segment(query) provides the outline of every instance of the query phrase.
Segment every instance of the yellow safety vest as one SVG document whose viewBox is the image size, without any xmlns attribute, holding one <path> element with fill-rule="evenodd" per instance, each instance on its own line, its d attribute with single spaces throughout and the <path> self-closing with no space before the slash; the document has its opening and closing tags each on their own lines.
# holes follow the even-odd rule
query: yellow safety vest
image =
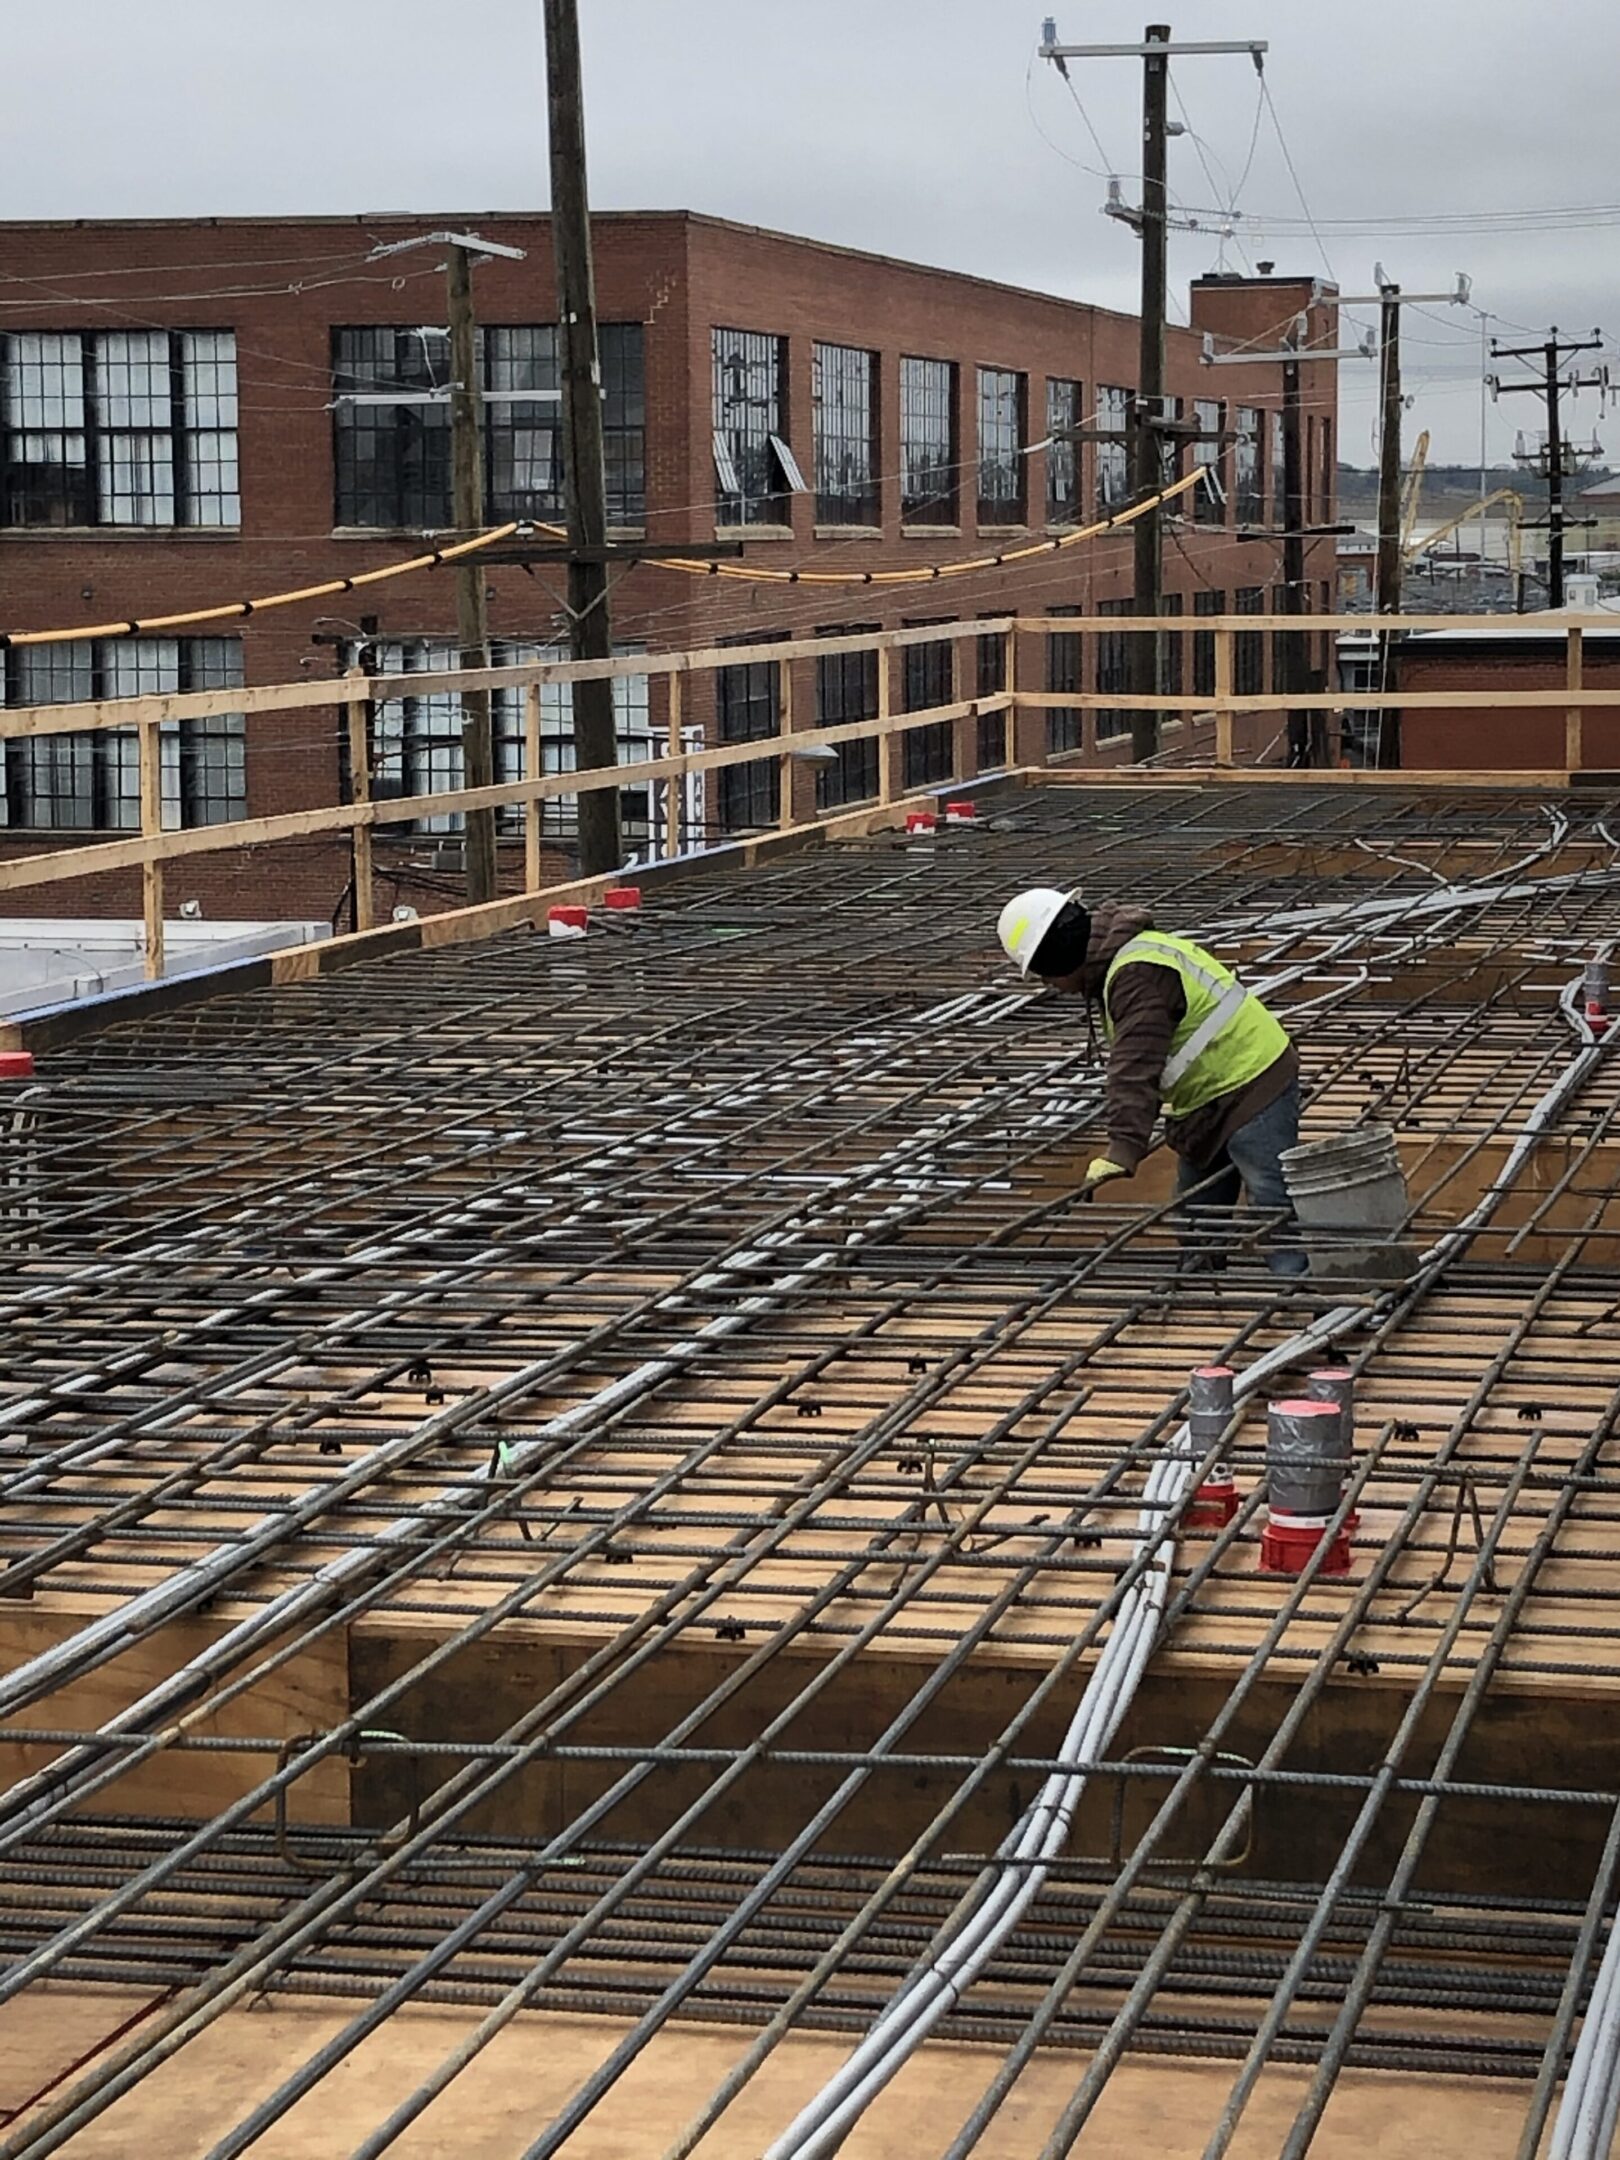
<svg viewBox="0 0 1620 2160">
<path fill-rule="evenodd" d="M 1170 968 L 1180 978 L 1187 1008 L 1176 1028 L 1159 1084 L 1168 1114 L 1178 1119 L 1261 1076 L 1290 1045 L 1286 1031 L 1258 998 L 1245 990 L 1232 971 L 1191 941 L 1150 930 L 1130 939 L 1112 960 L 1105 978 L 1103 1000 L 1105 1034 L 1111 1043 L 1115 1032 L 1107 997 L 1115 975 L 1122 966 L 1144 963 Z"/>
</svg>

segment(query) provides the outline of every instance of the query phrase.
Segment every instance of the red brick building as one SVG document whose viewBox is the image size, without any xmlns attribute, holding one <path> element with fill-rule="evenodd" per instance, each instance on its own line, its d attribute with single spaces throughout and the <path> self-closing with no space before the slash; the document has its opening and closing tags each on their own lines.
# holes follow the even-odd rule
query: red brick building
<svg viewBox="0 0 1620 2160">
<path fill-rule="evenodd" d="M 1620 613 L 1598 601 L 1594 593 L 1562 614 L 1551 610 L 1522 617 L 1485 617 L 1474 627 L 1414 633 L 1401 640 L 1398 683 L 1401 693 L 1456 694 L 1456 704 L 1419 708 L 1403 705 L 1400 716 L 1400 764 L 1408 770 L 1566 770 L 1570 739 L 1566 716 L 1571 708 L 1579 712 L 1579 770 L 1610 775 L 1620 770 L 1620 707 L 1582 706 L 1578 694 L 1541 707 L 1494 707 L 1480 698 L 1514 692 L 1563 692 L 1569 683 L 1567 615 L 1617 614 L 1614 626 L 1583 629 L 1580 674 L 1584 687 L 1612 692 L 1620 687 Z"/>
<path fill-rule="evenodd" d="M 0 530 L 7 628 L 73 627 L 265 594 L 398 559 L 450 525 L 443 256 L 431 248 L 371 260 L 375 247 L 450 226 L 526 251 L 477 268 L 489 518 L 561 515 L 553 262 L 545 215 L 7 224 L 0 306 Z M 1126 499 L 1124 446 L 1062 439 L 1077 424 L 1123 425 L 1136 373 L 1135 319 L 1039 294 L 686 213 L 604 214 L 594 221 L 610 489 L 619 536 L 659 543 L 743 540 L 746 559 L 771 567 L 878 569 L 973 557 L 1010 534 L 1069 529 Z M 1164 550 L 1170 602 L 1187 616 L 1279 605 L 1281 547 L 1236 533 L 1280 523 L 1280 370 L 1274 365 L 1203 368 L 1202 337 L 1268 352 L 1302 310 L 1311 344 L 1336 343 L 1334 309 L 1304 280 L 1215 278 L 1192 286 L 1191 329 L 1170 332 L 1168 384 L 1184 415 L 1239 437 L 1183 454 L 1217 463 L 1225 500 L 1195 491 Z M 622 648 L 664 649 L 1012 611 L 1127 612 L 1131 540 L 1123 533 L 1035 564 L 951 581 L 933 607 L 926 591 L 754 585 L 634 566 L 614 584 L 614 634 Z M 214 635 L 90 641 L 6 653 L 7 703 L 325 675 L 355 657 L 363 607 L 382 669 L 423 669 L 447 654 L 455 615 L 448 572 L 390 582 L 344 605 L 268 613 Z M 166 816 L 189 825 L 334 801 L 342 784 L 337 719 L 331 710 L 176 730 L 165 767 Z M 135 821 L 134 758 L 117 736 L 5 744 L 0 852 L 125 829 Z M 346 849 L 315 840 L 264 852 L 193 857 L 182 883 L 212 914 L 330 914 L 347 881 Z M 454 701 L 399 699 L 378 712 L 381 775 L 406 791 L 460 776 Z M 559 571 L 489 568 L 495 657 L 525 658 L 554 647 L 563 621 Z M 1125 688 L 1124 635 L 1055 637 L 1019 660 L 1021 681 L 1059 690 Z M 793 710 L 802 725 L 860 718 L 876 704 L 869 662 L 796 663 Z M 776 667 L 756 664 L 723 671 L 711 707 L 684 716 L 724 740 L 775 729 Z M 455 899 L 454 838 L 410 832 L 379 852 L 397 897 L 427 910 Z M 741 831 L 775 815 L 776 760 L 713 775 L 700 809 L 708 832 Z M 1307 523 L 1334 516 L 1334 367 L 1307 368 Z M 1051 747 L 1110 759 L 1125 754 L 1125 715 L 1051 713 Z M 21 912 L 126 912 L 134 884 L 109 878 L 17 896 Z M 829 804 L 875 788 L 870 746 L 852 745 L 803 781 Z M 623 752 L 645 756 L 662 711 L 636 683 L 620 707 Z M 909 649 L 901 691 L 912 707 L 942 701 L 938 646 Z M 906 739 L 907 784 L 948 779 L 950 745 L 921 728 Z M 1212 640 L 1188 634 L 1175 661 L 1189 692 L 1212 686 Z M 1331 605 L 1332 541 L 1307 549 L 1307 608 Z M 498 766 L 519 770 L 519 716 L 497 701 Z M 981 770 L 1010 756 L 1000 715 L 986 717 L 977 746 Z M 1266 687 L 1266 639 L 1238 652 L 1239 689 Z M 657 803 L 627 783 L 627 830 L 645 836 Z M 1003 654 L 984 650 L 978 689 L 999 688 Z M 546 717 L 557 759 L 567 715 L 558 701 Z"/>
</svg>

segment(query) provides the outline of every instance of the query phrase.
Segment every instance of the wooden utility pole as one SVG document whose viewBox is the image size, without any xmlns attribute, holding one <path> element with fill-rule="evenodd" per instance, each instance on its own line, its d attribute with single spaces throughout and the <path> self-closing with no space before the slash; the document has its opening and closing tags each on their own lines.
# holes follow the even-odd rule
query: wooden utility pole
<svg viewBox="0 0 1620 2160">
<path fill-rule="evenodd" d="M 1163 52 L 1148 51 L 1143 59 L 1143 194 L 1140 217 L 1141 279 L 1138 383 L 1131 442 L 1131 480 L 1134 497 L 1140 501 L 1162 487 L 1162 454 L 1159 423 L 1164 416 L 1167 282 L 1167 143 L 1168 61 Z M 1157 616 L 1162 604 L 1162 522 L 1156 509 L 1136 521 L 1133 532 L 1135 610 L 1140 615 Z M 1158 695 L 1161 685 L 1159 632 L 1134 635 L 1129 681 L 1134 695 Z M 1151 759 L 1160 750 L 1161 713 L 1138 709 L 1131 711 L 1132 755 L 1136 763 Z M 1168 48 L 1171 33 L 1169 25 L 1148 25 L 1144 34 L 1144 46 Z"/>
<path fill-rule="evenodd" d="M 1297 356 L 1298 326 L 1294 325 L 1286 336 L 1282 373 L 1283 451 L 1283 612 L 1292 618 L 1305 614 L 1305 483 L 1300 360 Z M 1284 673 L 1283 692 L 1298 693 L 1304 674 L 1301 630 L 1291 629 L 1283 633 L 1277 652 Z M 1310 764 L 1312 747 L 1306 715 L 1291 711 L 1287 719 L 1288 762 L 1292 767 Z"/>
<path fill-rule="evenodd" d="M 1162 486 L 1162 443 L 1187 431 L 1170 427 L 1165 418 L 1165 330 L 1168 256 L 1167 109 L 1170 58 L 1177 54 L 1248 54 L 1258 71 L 1268 48 L 1263 40 L 1173 42 L 1170 25 L 1149 25 L 1140 44 L 1060 45 L 1054 18 L 1045 19 L 1040 54 L 1067 76 L 1069 58 L 1141 57 L 1143 64 L 1143 200 L 1134 211 L 1117 203 L 1117 182 L 1112 184 L 1109 212 L 1137 229 L 1142 248 L 1138 381 L 1128 429 L 1132 496 L 1137 502 L 1157 494 Z M 1162 611 L 1162 510 L 1157 506 L 1133 521 L 1134 609 L 1138 615 L 1156 616 Z M 1132 696 L 1154 696 L 1162 692 L 1162 632 L 1138 632 L 1131 636 L 1130 685 Z M 1140 763 L 1155 756 L 1159 750 L 1162 715 L 1155 710 L 1131 710 L 1132 757 Z"/>
<path fill-rule="evenodd" d="M 1381 614 L 1398 615 L 1402 605 L 1401 487 L 1402 479 L 1402 405 L 1400 331 L 1401 301 L 1399 285 L 1387 284 L 1380 288 L 1381 312 L 1380 361 L 1381 422 L 1377 560 L 1376 565 L 1376 610 Z"/>
<path fill-rule="evenodd" d="M 608 609 L 607 514 L 601 387 L 589 211 L 577 0 L 544 0 L 552 222 L 559 303 L 565 509 L 569 545 L 568 592 L 571 655 L 578 661 L 611 657 L 611 628 Z M 576 766 L 583 771 L 610 767 L 617 763 L 617 734 L 612 681 L 606 678 L 571 685 Z M 579 869 L 586 876 L 615 873 L 623 859 L 618 790 L 604 787 L 578 796 Z"/>
<path fill-rule="evenodd" d="M 452 517 L 461 538 L 483 530 L 485 509 L 482 443 L 482 401 L 471 287 L 471 259 L 466 245 L 454 241 L 449 247 L 446 266 L 451 383 Z M 474 556 L 457 562 L 456 581 L 459 658 L 461 668 L 483 669 L 490 666 L 485 566 Z M 482 689 L 461 692 L 464 785 L 469 788 L 490 787 L 495 779 L 490 694 Z M 473 905 L 496 898 L 495 811 L 487 807 L 468 810 L 463 820 L 467 901 Z"/>
</svg>

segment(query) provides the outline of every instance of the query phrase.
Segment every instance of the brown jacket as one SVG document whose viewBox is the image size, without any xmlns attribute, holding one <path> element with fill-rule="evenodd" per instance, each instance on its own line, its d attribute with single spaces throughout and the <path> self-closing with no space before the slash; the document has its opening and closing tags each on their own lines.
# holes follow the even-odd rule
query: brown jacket
<svg viewBox="0 0 1620 2160">
<path fill-rule="evenodd" d="M 1106 1010 L 1115 1031 L 1107 1071 L 1108 1158 L 1131 1171 L 1149 1150 L 1162 1102 L 1160 1080 L 1175 1030 L 1186 1012 L 1186 999 L 1175 971 L 1152 963 L 1132 964 L 1120 969 L 1108 990 Z M 1197 1169 L 1214 1166 L 1231 1135 L 1286 1091 L 1299 1074 L 1298 1055 L 1291 1044 L 1263 1073 L 1238 1089 L 1214 1099 L 1182 1120 L 1166 1120 L 1166 1141 Z M 1129 939 L 1155 926 L 1150 910 L 1106 902 L 1093 913 L 1087 958 L 1080 979 L 1085 996 L 1102 1005 L 1108 967 Z"/>
</svg>

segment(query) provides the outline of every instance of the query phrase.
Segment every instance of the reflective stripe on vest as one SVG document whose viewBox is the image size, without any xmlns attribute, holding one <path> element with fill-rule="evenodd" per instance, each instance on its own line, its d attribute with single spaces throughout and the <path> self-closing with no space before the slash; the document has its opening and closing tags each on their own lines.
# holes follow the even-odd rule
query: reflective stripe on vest
<svg viewBox="0 0 1620 2160">
<path fill-rule="evenodd" d="M 1145 932 L 1127 942 L 1109 965 L 1104 988 L 1104 1026 L 1111 1041 L 1114 1027 L 1107 1006 L 1107 989 L 1119 967 L 1141 962 L 1166 967 L 1181 978 L 1188 1008 L 1160 1077 L 1160 1090 L 1173 1115 L 1181 1115 L 1259 1075 L 1288 1047 L 1288 1036 L 1267 1008 L 1245 990 L 1232 973 L 1198 948 L 1158 932 Z"/>
</svg>

